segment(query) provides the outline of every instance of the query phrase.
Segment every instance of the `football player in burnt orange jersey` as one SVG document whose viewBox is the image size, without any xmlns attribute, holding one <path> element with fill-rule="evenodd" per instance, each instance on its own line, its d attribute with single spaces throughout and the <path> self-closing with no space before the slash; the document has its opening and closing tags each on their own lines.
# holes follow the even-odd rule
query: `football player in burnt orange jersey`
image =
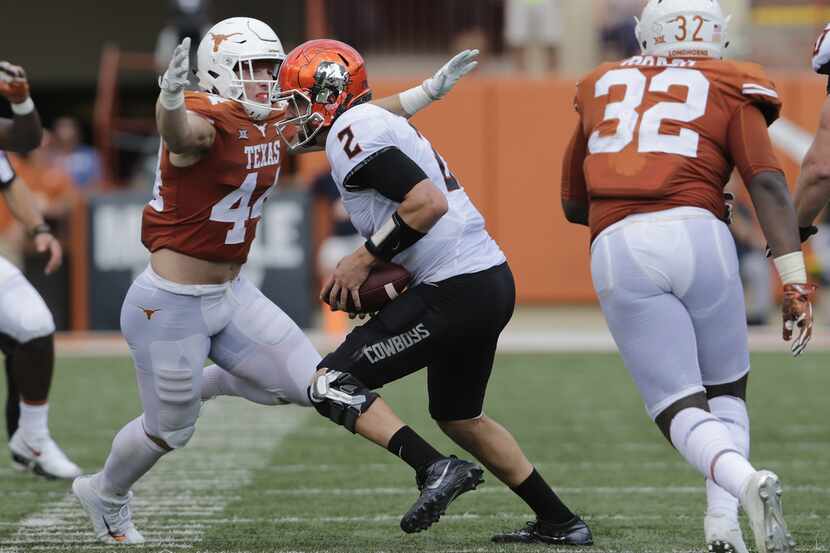
<svg viewBox="0 0 830 553">
<path fill-rule="evenodd" d="M 288 403 L 310 406 L 307 390 L 320 356 L 296 324 L 239 272 L 246 260 L 264 204 L 276 186 L 283 150 L 275 123 L 279 120 L 277 71 L 285 55 L 276 33 L 262 21 L 243 17 L 224 20 L 211 28 L 199 44 L 197 75 L 202 92 L 183 92 L 187 82 L 189 39 L 182 41 L 161 80 L 156 115 L 162 141 L 153 198 L 143 210 L 142 241 L 151 253 L 150 265 L 131 287 L 122 306 L 121 327 L 134 359 L 144 412 L 118 432 L 102 472 L 74 480 L 73 491 L 89 515 L 98 538 L 109 544 L 138 544 L 145 540 L 132 523 L 130 508 L 131 486 L 167 452 L 185 446 L 193 434 L 202 401 L 218 395 L 240 396 L 265 405 Z M 422 85 L 377 102 L 380 106 L 409 116 L 448 92 L 457 80 L 475 66 L 476 51 L 462 52 Z M 202 368 L 208 357 L 218 364 Z"/>
<path fill-rule="evenodd" d="M 50 311 L 36 290 L 13 264 L 0 257 L 0 351 L 4 352 L 7 371 L 6 421 L 13 466 L 20 470 L 31 470 L 35 473 L 50 478 L 73 478 L 80 474 L 80 468 L 70 461 L 50 436 L 48 428 L 48 396 L 54 368 L 54 321 Z M 0 118 L 0 194 L 14 216 L 25 227 L 38 252 L 48 252 L 47 274 L 57 269 L 62 262 L 62 248 L 45 222 L 27 185 L 15 172 L 3 151 L 28 152 L 40 144 L 42 133 L 40 117 L 29 94 L 29 85 L 23 68 L 1 61 L 0 66 L 0 94 L 11 103 L 13 119 Z"/>
<path fill-rule="evenodd" d="M 793 355 L 801 354 L 811 335 L 813 286 L 808 284 L 793 206 L 782 171 L 773 153 L 766 127 L 777 118 L 781 104 L 774 86 L 758 65 L 722 60 L 728 22 L 716 0 L 650 0 L 644 9 L 636 33 L 644 54 L 598 67 L 578 84 L 575 105 L 580 117 L 563 163 L 562 202 L 567 219 L 591 228 L 591 267 L 594 286 L 613 337 L 654 421 L 680 454 L 706 477 L 708 508 L 703 522 L 709 551 L 746 551 L 738 522 L 738 502 L 747 512 L 758 552 L 793 552 L 794 543 L 783 520 L 780 479 L 770 471 L 757 471 L 749 462 L 749 422 L 745 401 L 749 362 L 744 302 L 734 244 L 726 226 L 723 187 L 735 166 L 746 184 L 784 285 L 783 321 L 785 341 L 797 334 L 792 346 Z"/>
</svg>

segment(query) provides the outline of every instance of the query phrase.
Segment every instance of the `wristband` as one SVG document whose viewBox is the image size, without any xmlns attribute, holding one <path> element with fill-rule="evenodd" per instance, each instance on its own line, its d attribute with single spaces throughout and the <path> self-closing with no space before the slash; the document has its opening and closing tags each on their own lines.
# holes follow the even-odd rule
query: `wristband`
<svg viewBox="0 0 830 553">
<path fill-rule="evenodd" d="M 774 258 L 773 261 L 783 284 L 803 284 L 807 282 L 806 270 L 803 253 L 800 251 L 796 251 Z"/>
<path fill-rule="evenodd" d="M 13 103 L 11 105 L 11 109 L 14 115 L 23 116 L 27 115 L 33 112 L 35 107 L 33 101 L 31 97 L 27 97 L 23 102 L 17 104 Z"/>
<path fill-rule="evenodd" d="M 399 253 L 411 246 L 427 234 L 418 231 L 409 226 L 399 215 L 396 211 L 388 221 L 374 234 L 365 242 L 365 247 L 372 255 L 388 262 Z"/>
<path fill-rule="evenodd" d="M 399 100 L 405 112 L 411 116 L 430 105 L 435 100 L 428 93 L 423 85 L 423 84 L 407 90 L 399 94 Z"/>
<path fill-rule="evenodd" d="M 40 223 L 32 228 L 29 232 L 30 237 L 33 238 L 40 234 L 51 233 L 51 226 L 45 223 Z"/>
<path fill-rule="evenodd" d="M 182 89 L 172 93 L 166 90 L 162 89 L 159 95 L 159 102 L 164 109 L 170 111 L 176 110 L 183 106 L 185 102 L 185 97 Z"/>
</svg>

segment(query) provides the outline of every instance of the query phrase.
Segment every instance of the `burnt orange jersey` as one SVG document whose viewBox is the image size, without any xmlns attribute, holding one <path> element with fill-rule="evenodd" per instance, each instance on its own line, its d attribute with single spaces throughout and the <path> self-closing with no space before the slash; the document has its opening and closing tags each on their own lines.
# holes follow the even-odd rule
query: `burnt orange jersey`
<svg viewBox="0 0 830 553">
<path fill-rule="evenodd" d="M 280 167 L 281 143 L 275 124 L 279 116 L 253 123 L 238 103 L 208 93 L 188 92 L 185 96 L 187 109 L 208 119 L 217 131 L 211 148 L 196 164 L 186 167 L 176 167 L 170 161 L 168 148 L 162 144 L 153 197 L 144 209 L 142 223 L 142 242 L 151 252 L 165 248 L 198 258 L 213 261 L 245 263 L 265 201 L 276 185 Z"/>
<path fill-rule="evenodd" d="M 778 117 L 781 106 L 775 87 L 758 65 L 715 59 L 671 59 L 647 56 L 636 56 L 626 60 L 601 65 L 578 84 L 575 105 L 582 118 L 573 140 L 582 144 L 571 145 L 563 174 L 569 182 L 563 181 L 563 198 L 576 198 L 583 194 L 590 203 L 589 219 L 593 237 L 608 226 L 630 214 L 685 206 L 702 207 L 721 217 L 724 213 L 723 188 L 736 164 L 747 185 L 752 176 L 764 170 L 781 170 L 772 150 L 766 127 Z"/>
</svg>

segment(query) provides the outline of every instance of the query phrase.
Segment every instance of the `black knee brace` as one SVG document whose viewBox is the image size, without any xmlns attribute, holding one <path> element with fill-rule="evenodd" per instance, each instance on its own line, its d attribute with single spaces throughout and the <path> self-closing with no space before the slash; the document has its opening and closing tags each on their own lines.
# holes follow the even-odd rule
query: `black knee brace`
<svg viewBox="0 0 830 553">
<path fill-rule="evenodd" d="M 736 381 L 729 383 L 714 385 L 705 385 L 707 398 L 710 399 L 721 396 L 733 396 L 745 401 L 749 374 L 748 373 Z"/>
<path fill-rule="evenodd" d="M 325 417 L 355 433 L 356 422 L 358 417 L 369 408 L 379 395 L 372 391 L 350 374 L 337 371 L 328 371 L 324 375 L 316 377 L 308 390 L 309 397 L 316 410 Z"/>
</svg>

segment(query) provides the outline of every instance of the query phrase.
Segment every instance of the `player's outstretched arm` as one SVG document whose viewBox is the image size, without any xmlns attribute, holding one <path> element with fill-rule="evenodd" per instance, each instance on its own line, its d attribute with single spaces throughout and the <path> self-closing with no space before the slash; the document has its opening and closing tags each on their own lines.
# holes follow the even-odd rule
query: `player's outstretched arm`
<svg viewBox="0 0 830 553">
<path fill-rule="evenodd" d="M 179 155 L 196 154 L 206 151 L 212 146 L 215 136 L 215 131 L 212 125 L 203 117 L 188 112 L 185 106 L 184 91 L 188 81 L 190 38 L 186 38 L 176 47 L 168 68 L 159 80 L 160 92 L 156 106 L 156 117 L 159 134 L 171 152 Z"/>
<path fill-rule="evenodd" d="M 433 77 L 427 79 L 421 84 L 398 94 L 382 98 L 373 102 L 374 104 L 400 116 L 409 118 L 419 111 L 429 106 L 433 101 L 441 99 L 448 94 L 459 80 L 475 68 L 478 64 L 477 57 L 480 51 L 476 50 L 464 50 L 456 55 L 437 71 Z"/>
<path fill-rule="evenodd" d="M 30 96 L 29 86 L 24 69 L 4 61 L 0 61 L 0 95 L 4 96 L 10 103 L 14 116 L 12 120 L 0 119 L 0 150 L 4 150 L 23 153 L 33 150 L 40 145 L 42 138 L 42 124 L 38 113 Z"/>
<path fill-rule="evenodd" d="M 36 250 L 40 253 L 48 252 L 49 258 L 45 271 L 48 275 L 61 266 L 62 260 L 62 250 L 60 244 L 51 233 L 50 227 L 46 224 L 42 215 L 30 190 L 22 178 L 16 177 L 9 187 L 1 192 L 12 215 L 23 225 L 27 233 L 35 242 Z"/>
<path fill-rule="evenodd" d="M 798 181 L 795 203 L 798 221 L 803 240 L 814 232 L 813 224 L 820 211 L 830 202 L 830 96 L 822 108 L 819 123 L 819 127 L 813 142 L 802 163 Z"/>
</svg>

